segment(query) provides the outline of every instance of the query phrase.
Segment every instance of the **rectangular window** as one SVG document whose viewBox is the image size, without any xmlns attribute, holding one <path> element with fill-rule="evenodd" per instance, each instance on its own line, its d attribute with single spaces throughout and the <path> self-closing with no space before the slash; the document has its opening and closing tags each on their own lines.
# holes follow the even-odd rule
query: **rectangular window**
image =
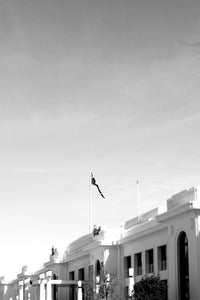
<svg viewBox="0 0 200 300">
<path fill-rule="evenodd" d="M 70 285 L 69 288 L 69 300 L 74 300 L 75 298 L 75 286 L 74 285 Z M 75 280 L 75 273 L 76 272 L 73 271 L 69 272 L 69 280 Z"/>
<path fill-rule="evenodd" d="M 153 249 L 150 249 L 145 252 L 146 266 L 146 271 L 147 275 L 149 273 L 153 273 L 154 271 L 154 266 L 153 253 Z"/>
<path fill-rule="evenodd" d="M 134 256 L 134 265 L 135 275 L 137 276 L 142 275 L 142 253 L 140 252 L 141 253 L 136 253 Z"/>
<path fill-rule="evenodd" d="M 78 280 L 84 280 L 84 268 L 82 268 L 78 270 Z"/>
<path fill-rule="evenodd" d="M 128 256 L 124 257 L 124 274 L 125 278 L 129 277 L 129 268 L 131 268 L 131 256 Z"/>
<path fill-rule="evenodd" d="M 69 272 L 69 280 L 75 280 L 75 273 L 76 272 L 73 271 Z"/>
<path fill-rule="evenodd" d="M 166 245 L 161 245 L 163 246 L 158 247 L 158 270 L 161 271 L 166 270 L 167 268 L 167 252 Z"/>
</svg>

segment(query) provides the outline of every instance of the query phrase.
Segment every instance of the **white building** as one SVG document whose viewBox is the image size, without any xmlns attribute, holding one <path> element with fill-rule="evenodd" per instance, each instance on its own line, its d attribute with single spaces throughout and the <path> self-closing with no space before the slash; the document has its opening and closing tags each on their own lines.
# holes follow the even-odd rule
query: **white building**
<svg viewBox="0 0 200 300">
<path fill-rule="evenodd" d="M 44 264 L 43 268 L 37 271 L 33 274 L 28 274 L 25 267 L 13 282 L 5 282 L 0 278 L 1 282 L 0 289 L 0 300 L 65 300 L 81 299 L 85 281 L 92 280 L 96 285 L 96 292 L 98 292 L 98 278 L 102 267 L 106 273 L 115 274 L 118 279 L 118 285 L 122 293 L 121 299 L 127 299 L 132 289 L 135 282 L 139 281 L 142 277 L 154 274 L 159 275 L 161 280 L 166 280 L 168 287 L 168 300 L 196 300 L 200 299 L 200 239 L 199 235 L 200 231 L 200 188 L 196 187 L 179 193 L 167 200 L 166 210 L 162 211 L 157 208 L 126 222 L 123 230 L 115 231 L 101 229 L 95 236 L 93 233 L 86 235 L 71 243 L 67 248 L 61 260 L 58 257 L 58 252 L 53 248 L 48 262 Z M 78 288 L 78 282 L 83 285 Z"/>
</svg>

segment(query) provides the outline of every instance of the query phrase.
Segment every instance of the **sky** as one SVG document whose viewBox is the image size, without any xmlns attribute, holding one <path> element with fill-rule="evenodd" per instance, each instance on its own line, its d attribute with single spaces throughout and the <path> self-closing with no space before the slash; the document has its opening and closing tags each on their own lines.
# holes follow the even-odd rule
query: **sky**
<svg viewBox="0 0 200 300">
<path fill-rule="evenodd" d="M 92 188 L 92 223 L 103 227 L 120 228 L 128 220 L 136 216 L 138 212 L 136 180 L 140 179 L 140 213 L 165 204 L 168 198 L 183 190 L 200 184 L 200 158 L 199 154 L 200 140 L 200 104 L 199 100 L 200 82 L 200 2 L 193 0 L 12 0 L 0 0 L 0 202 L 1 206 L 0 217 L 0 274 L 12 279 L 20 272 L 23 265 L 28 265 L 32 271 L 48 261 L 52 245 L 62 253 L 70 242 L 89 232 L 89 208 L 90 172 L 92 172 L 106 199 L 100 196 L 94 185 Z"/>
</svg>

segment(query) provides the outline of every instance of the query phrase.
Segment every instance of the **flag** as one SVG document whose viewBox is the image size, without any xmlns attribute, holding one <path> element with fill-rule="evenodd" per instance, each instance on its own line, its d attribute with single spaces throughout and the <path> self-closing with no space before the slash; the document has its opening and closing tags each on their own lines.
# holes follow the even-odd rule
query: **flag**
<svg viewBox="0 0 200 300">
<path fill-rule="evenodd" d="M 96 186 L 101 196 L 105 199 L 105 198 L 100 189 L 97 183 L 96 182 L 96 181 L 92 173 L 91 174 L 91 185 L 92 185 Z"/>
</svg>

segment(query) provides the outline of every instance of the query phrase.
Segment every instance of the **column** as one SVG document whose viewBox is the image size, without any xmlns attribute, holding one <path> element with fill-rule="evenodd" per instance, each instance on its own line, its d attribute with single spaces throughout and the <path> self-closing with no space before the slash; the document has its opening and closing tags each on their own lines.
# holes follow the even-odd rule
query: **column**
<svg viewBox="0 0 200 300">
<path fill-rule="evenodd" d="M 23 300 L 24 296 L 24 291 L 23 286 L 24 288 L 23 281 L 19 281 L 19 300 Z"/>
<path fill-rule="evenodd" d="M 106 274 L 106 300 L 108 299 L 108 293 L 110 281 L 110 274 Z"/>
<path fill-rule="evenodd" d="M 29 291 L 30 283 L 30 278 L 26 278 L 24 281 L 24 300 L 30 300 L 30 295 Z"/>
<path fill-rule="evenodd" d="M 159 271 L 158 264 L 158 247 L 154 247 L 153 255 L 154 265 L 154 274 L 158 274 L 159 273 L 158 269 Z"/>
<path fill-rule="evenodd" d="M 82 300 L 82 283 L 79 279 L 78 284 L 78 300 Z"/>
<path fill-rule="evenodd" d="M 142 252 L 142 274 L 143 276 L 146 275 L 146 258 L 145 254 L 146 254 L 145 250 L 143 251 Z"/>
<path fill-rule="evenodd" d="M 46 274 L 47 279 L 46 294 L 46 300 L 52 300 L 52 287 L 51 283 L 52 271 L 48 271 Z"/>
<path fill-rule="evenodd" d="M 45 300 L 45 289 L 44 278 L 44 274 L 40 274 L 39 279 L 40 277 L 40 296 L 39 300 Z"/>
<path fill-rule="evenodd" d="M 128 292 L 128 296 L 131 296 L 132 294 L 134 283 L 134 276 L 133 278 L 134 274 L 134 269 L 133 268 L 129 268 L 129 281 Z"/>
<path fill-rule="evenodd" d="M 96 278 L 96 294 L 99 294 L 100 284 L 100 278 L 98 275 Z"/>
</svg>

